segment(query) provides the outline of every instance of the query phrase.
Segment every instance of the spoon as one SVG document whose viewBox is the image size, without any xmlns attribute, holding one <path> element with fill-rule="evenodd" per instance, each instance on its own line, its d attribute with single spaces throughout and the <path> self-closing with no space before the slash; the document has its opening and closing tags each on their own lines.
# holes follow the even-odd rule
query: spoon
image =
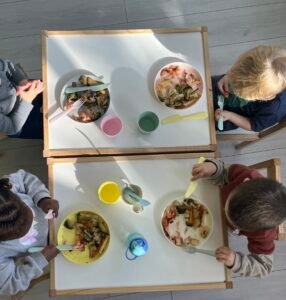
<svg viewBox="0 0 286 300">
<path fill-rule="evenodd" d="M 79 248 L 80 247 L 69 245 L 57 245 L 56 248 L 60 251 L 65 251 L 78 250 Z M 28 249 L 29 254 L 30 253 L 34 253 L 42 251 L 45 248 L 43 247 L 39 247 L 35 246 L 37 247 L 32 247 Z"/>
<path fill-rule="evenodd" d="M 207 250 L 201 249 L 187 245 L 182 247 L 184 251 L 185 251 L 191 254 L 197 253 L 201 253 L 207 255 L 216 257 L 215 256 L 215 252 L 211 250 Z"/>
<path fill-rule="evenodd" d="M 218 98 L 218 105 L 221 110 L 223 110 L 224 104 L 224 97 L 221 95 L 219 95 Z M 218 129 L 221 131 L 223 131 L 224 127 L 223 121 L 224 123 L 223 116 L 220 116 L 218 122 Z"/>
<path fill-rule="evenodd" d="M 185 194 L 185 198 L 190 198 L 190 197 L 193 193 L 195 190 L 197 186 L 197 181 L 191 181 Z M 197 162 L 197 164 L 200 164 L 204 162 L 205 160 L 205 158 L 204 157 L 200 157 Z"/>
<path fill-rule="evenodd" d="M 142 207 L 149 206 L 151 203 L 149 201 L 142 198 L 135 193 L 131 190 L 129 190 L 128 193 L 129 196 L 135 200 L 140 203 L 140 205 L 144 206 Z"/>
<path fill-rule="evenodd" d="M 128 188 L 134 192 L 135 192 L 129 180 L 125 178 L 121 177 L 123 178 L 120 178 L 121 180 L 126 186 Z"/>
</svg>

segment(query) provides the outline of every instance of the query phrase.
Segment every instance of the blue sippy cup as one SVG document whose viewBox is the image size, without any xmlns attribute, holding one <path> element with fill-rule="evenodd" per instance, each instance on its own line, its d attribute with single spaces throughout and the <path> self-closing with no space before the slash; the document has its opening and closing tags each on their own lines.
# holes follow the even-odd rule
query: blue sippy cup
<svg viewBox="0 0 286 300">
<path fill-rule="evenodd" d="M 137 257 L 145 255 L 148 250 L 148 242 L 139 234 L 137 233 L 133 233 L 129 235 L 127 239 L 127 248 L 125 254 L 126 258 L 129 260 L 135 260 Z"/>
</svg>

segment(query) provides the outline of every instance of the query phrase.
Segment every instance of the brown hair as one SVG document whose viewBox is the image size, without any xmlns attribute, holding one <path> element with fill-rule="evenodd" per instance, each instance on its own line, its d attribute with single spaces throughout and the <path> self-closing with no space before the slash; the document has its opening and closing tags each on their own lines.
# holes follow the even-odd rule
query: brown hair
<svg viewBox="0 0 286 300">
<path fill-rule="evenodd" d="M 237 187 L 234 190 L 230 197 L 227 212 L 226 212 L 233 224 L 242 230 L 249 231 L 259 231 L 274 228 L 283 222 L 286 218 L 286 188 L 280 183 L 271 179 L 265 178 L 256 178 L 242 183 Z"/>
<path fill-rule="evenodd" d="M 9 182 L 9 179 L 5 178 L 6 179 L 0 179 L 0 241 L 12 240 L 15 239 L 20 238 L 26 234 L 29 230 L 31 226 L 33 218 L 32 212 L 26 204 L 14 193 L 10 190 L 12 186 Z"/>
<path fill-rule="evenodd" d="M 231 88 L 236 95 L 247 100 L 268 100 L 286 88 L 286 49 L 270 46 L 259 46 L 249 50 L 241 55 L 231 68 L 227 74 Z"/>
</svg>

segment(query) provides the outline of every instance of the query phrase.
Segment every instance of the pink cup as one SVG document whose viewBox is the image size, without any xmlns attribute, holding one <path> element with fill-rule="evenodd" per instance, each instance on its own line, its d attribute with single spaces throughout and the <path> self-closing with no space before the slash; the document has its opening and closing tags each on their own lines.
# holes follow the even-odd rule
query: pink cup
<svg viewBox="0 0 286 300">
<path fill-rule="evenodd" d="M 121 131 L 122 127 L 122 123 L 119 117 L 115 116 L 107 116 L 103 118 L 101 122 L 100 127 L 103 133 L 109 137 L 113 137 L 115 136 Z"/>
</svg>

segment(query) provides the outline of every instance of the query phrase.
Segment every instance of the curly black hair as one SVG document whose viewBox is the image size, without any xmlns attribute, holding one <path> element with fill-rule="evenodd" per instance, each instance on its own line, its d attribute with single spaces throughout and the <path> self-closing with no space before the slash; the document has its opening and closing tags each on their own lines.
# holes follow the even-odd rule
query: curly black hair
<svg viewBox="0 0 286 300">
<path fill-rule="evenodd" d="M 14 193 L 10 189 L 13 187 L 10 183 L 8 178 L 0 179 L 0 241 L 5 241 L 20 238 L 26 234 L 31 226 L 32 220 L 32 213 L 28 206 Z"/>
</svg>

